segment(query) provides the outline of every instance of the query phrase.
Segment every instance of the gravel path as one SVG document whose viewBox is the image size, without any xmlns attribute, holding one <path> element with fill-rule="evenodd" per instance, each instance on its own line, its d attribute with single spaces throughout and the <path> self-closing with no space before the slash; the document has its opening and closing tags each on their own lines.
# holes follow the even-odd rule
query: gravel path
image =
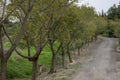
<svg viewBox="0 0 120 80">
<path fill-rule="evenodd" d="M 97 49 L 92 50 L 92 54 L 93 53 L 90 61 L 88 61 L 82 64 L 82 68 L 80 68 L 78 72 L 72 76 L 73 77 L 68 80 L 120 80 L 120 75 L 118 75 L 116 71 L 115 58 L 114 51 L 114 47 L 116 43 L 114 40 L 115 39 L 109 38 L 103 38 L 103 42 L 99 45 L 95 48 Z"/>
</svg>

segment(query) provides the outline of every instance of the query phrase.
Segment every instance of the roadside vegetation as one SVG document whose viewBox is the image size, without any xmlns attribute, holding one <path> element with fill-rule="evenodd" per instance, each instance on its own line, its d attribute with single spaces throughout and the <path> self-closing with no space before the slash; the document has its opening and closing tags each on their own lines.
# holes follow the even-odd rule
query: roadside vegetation
<svg viewBox="0 0 120 80">
<path fill-rule="evenodd" d="M 118 5 L 114 5 L 111 7 L 109 9 L 107 13 L 108 25 L 107 31 L 110 37 L 117 37 L 119 40 L 119 46 L 120 44 L 120 4 Z"/>
</svg>

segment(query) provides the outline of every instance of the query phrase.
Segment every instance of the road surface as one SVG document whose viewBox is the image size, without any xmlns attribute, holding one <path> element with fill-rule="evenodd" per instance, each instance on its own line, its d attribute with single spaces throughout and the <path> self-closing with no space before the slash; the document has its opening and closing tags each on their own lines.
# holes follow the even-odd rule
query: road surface
<svg viewBox="0 0 120 80">
<path fill-rule="evenodd" d="M 90 61 L 86 62 L 81 65 L 83 67 L 79 69 L 81 70 L 78 70 L 78 72 L 72 76 L 73 77 L 68 80 L 120 80 L 120 74 L 119 76 L 116 72 L 115 60 L 114 53 L 114 48 L 116 43 L 114 39 L 110 38 L 103 38 L 103 41 L 93 50 L 92 51 L 93 55 L 92 53 L 92 59 Z"/>
</svg>

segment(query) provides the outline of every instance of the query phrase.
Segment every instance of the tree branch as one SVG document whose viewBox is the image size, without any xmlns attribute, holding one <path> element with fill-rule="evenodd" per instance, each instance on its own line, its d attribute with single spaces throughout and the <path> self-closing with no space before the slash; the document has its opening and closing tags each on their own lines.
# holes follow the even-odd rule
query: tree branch
<svg viewBox="0 0 120 80">
<path fill-rule="evenodd" d="M 30 44 L 29 41 L 28 36 L 25 36 L 28 49 L 28 56 L 31 56 Z"/>
<path fill-rule="evenodd" d="M 0 20 L 4 20 L 4 18 L 6 7 L 6 0 L 3 1 L 3 6 L 2 15 L 2 19 Z"/>
<path fill-rule="evenodd" d="M 3 30 L 6 36 L 12 45 L 14 44 L 12 40 L 9 36 L 4 27 L 3 26 Z M 30 58 L 32 57 L 25 56 L 20 53 L 16 48 L 15 51 L 18 55 L 19 55 L 24 58 Z"/>
<path fill-rule="evenodd" d="M 6 18 L 7 20 L 8 18 L 19 6 L 18 4 L 18 6 L 14 8 L 14 9 L 10 11 L 4 19 L 1 19 L 0 23 L 1 22 L 2 24 L 4 20 L 5 22 Z M 24 0 L 19 3 L 20 4 L 21 4 L 26 0 Z"/>
<path fill-rule="evenodd" d="M 3 48 L 2 35 L 2 25 L 0 23 L 0 58 L 4 57 L 4 55 L 3 50 L 4 52 Z"/>
</svg>

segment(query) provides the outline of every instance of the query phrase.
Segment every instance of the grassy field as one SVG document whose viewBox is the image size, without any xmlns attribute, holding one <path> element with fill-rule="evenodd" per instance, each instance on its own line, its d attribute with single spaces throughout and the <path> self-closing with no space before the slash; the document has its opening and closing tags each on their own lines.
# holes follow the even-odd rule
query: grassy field
<svg viewBox="0 0 120 80">
<path fill-rule="evenodd" d="M 14 52 L 8 62 L 7 69 L 7 76 L 9 79 L 20 78 L 26 78 L 31 76 L 32 64 L 32 62 L 28 61 L 28 60 L 23 58 L 19 56 Z M 45 47 L 42 52 L 40 56 L 39 55 L 39 59 L 38 64 L 44 64 L 46 68 L 47 71 L 50 67 L 51 61 L 52 54 L 51 56 L 51 51 L 48 45 L 46 46 Z M 25 55 L 27 55 L 27 49 L 20 50 L 18 47 L 18 50 Z M 10 46 L 10 44 L 8 43 L 5 44 L 6 49 L 8 49 Z M 35 49 L 33 48 L 31 48 L 31 53 L 35 53 Z M 58 45 L 58 43 L 56 43 L 55 46 L 56 48 Z"/>
</svg>

